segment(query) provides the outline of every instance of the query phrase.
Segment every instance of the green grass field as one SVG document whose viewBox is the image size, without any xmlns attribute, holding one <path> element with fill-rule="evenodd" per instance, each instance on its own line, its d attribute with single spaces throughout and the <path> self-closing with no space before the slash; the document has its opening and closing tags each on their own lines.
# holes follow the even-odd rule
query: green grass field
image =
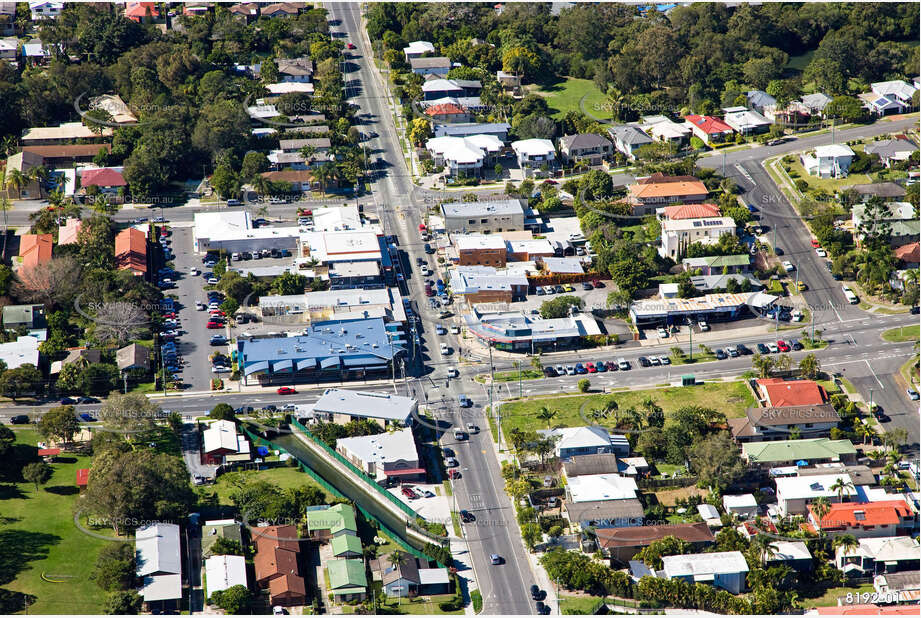
<svg viewBox="0 0 921 618">
<path fill-rule="evenodd" d="M 820 178 L 808 174 L 798 160 L 790 164 L 791 170 L 799 174 L 799 178 L 793 178 L 794 184 L 796 180 L 804 179 L 810 187 L 824 190 L 829 193 L 833 194 L 848 187 L 858 184 L 870 184 L 871 178 L 865 174 L 850 174 L 845 178 L 838 179 L 832 178 Z"/>
<path fill-rule="evenodd" d="M 502 406 L 501 413 L 504 433 L 515 428 L 523 430 L 538 428 L 542 422 L 535 418 L 537 411 L 544 405 L 559 412 L 550 422 L 556 426 L 581 426 L 588 422 L 578 414 L 583 405 L 586 412 L 593 408 L 600 408 L 605 402 L 614 399 L 622 410 L 632 406 L 638 409 L 647 396 L 663 408 L 666 416 L 683 406 L 694 405 L 715 408 L 730 418 L 743 417 L 746 408 L 755 405 L 754 399 L 744 382 L 728 382 L 707 384 L 690 387 L 670 387 L 658 389 L 627 391 L 610 394 L 583 395 L 533 399 L 508 403 Z"/>
<path fill-rule="evenodd" d="M 872 584 L 863 584 L 858 586 L 848 586 L 824 589 L 817 589 L 811 592 L 805 591 L 801 593 L 801 606 L 808 609 L 815 607 L 836 606 L 838 597 L 846 597 L 849 592 L 853 595 L 868 593 L 873 594 L 874 588 Z"/>
<path fill-rule="evenodd" d="M 921 335 L 921 326 L 915 323 L 915 325 L 899 328 L 890 329 L 882 333 L 882 337 L 885 341 L 892 342 L 896 342 L 917 341 Z"/>
<path fill-rule="evenodd" d="M 541 84 L 537 93 L 545 97 L 555 119 L 560 119 L 569 111 L 583 112 L 590 117 L 607 120 L 612 118 L 612 114 L 606 103 L 606 96 L 598 90 L 591 79 L 566 78 L 565 80 L 550 84 Z"/>
<path fill-rule="evenodd" d="M 218 478 L 214 485 L 207 488 L 217 493 L 219 503 L 223 505 L 231 505 L 230 494 L 233 489 L 231 479 L 236 475 L 242 475 L 248 480 L 261 480 L 269 483 L 281 489 L 295 488 L 307 485 L 314 486 L 323 491 L 328 499 L 333 500 L 332 496 L 321 487 L 307 474 L 299 469 L 285 466 L 265 470 L 237 472 L 223 475 Z"/>
<path fill-rule="evenodd" d="M 79 499 L 75 482 L 76 470 L 90 466 L 90 458 L 63 455 L 58 463 L 52 463 L 53 477 L 37 491 L 31 483 L 14 483 L 1 486 L 0 506 L 0 612 L 12 613 L 53 614 L 102 614 L 104 593 L 90 578 L 96 557 L 106 541 L 84 534 L 75 526 L 73 516 L 75 506 Z M 34 446 L 40 438 L 35 430 L 17 429 L 17 444 Z M 36 598 L 28 608 L 20 606 L 20 595 L 7 595 L 7 591 L 32 595 Z"/>
<path fill-rule="evenodd" d="M 790 57 L 785 67 L 783 68 L 801 72 L 807 67 L 815 52 L 813 49 L 805 53 L 798 56 L 794 56 Z"/>
</svg>

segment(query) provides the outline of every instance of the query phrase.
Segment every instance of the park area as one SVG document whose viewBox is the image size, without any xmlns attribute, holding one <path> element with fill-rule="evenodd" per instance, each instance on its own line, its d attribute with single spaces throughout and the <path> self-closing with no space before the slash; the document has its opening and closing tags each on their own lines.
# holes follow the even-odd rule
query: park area
<svg viewBox="0 0 921 618">
<path fill-rule="evenodd" d="M 545 97 L 555 120 L 559 120 L 569 111 L 581 112 L 590 118 L 602 120 L 611 120 L 612 114 L 606 96 L 596 87 L 592 80 L 569 77 L 558 81 L 539 84 L 533 92 Z"/>
<path fill-rule="evenodd" d="M 545 406 L 557 413 L 550 422 L 555 426 L 571 427 L 591 424 L 590 410 L 603 407 L 608 401 L 615 400 L 620 410 L 632 407 L 640 410 L 644 401 L 649 398 L 662 408 L 666 416 L 684 406 L 697 406 L 713 408 L 731 418 L 744 417 L 746 408 L 754 406 L 755 400 L 747 385 L 743 381 L 701 384 L 689 387 L 668 387 L 646 390 L 628 390 L 606 394 L 595 394 L 538 398 L 510 402 L 503 405 L 501 411 L 503 433 L 507 434 L 512 429 L 526 430 L 533 429 L 542 422 L 537 420 L 537 412 Z"/>
<path fill-rule="evenodd" d="M 0 603 L 0 613 L 61 614 L 102 614 L 105 592 L 90 578 L 99 551 L 107 542 L 81 532 L 74 524 L 75 506 L 79 499 L 76 482 L 76 470 L 90 466 L 90 457 L 64 454 L 51 464 L 54 473 L 48 481 L 37 489 L 32 483 L 16 482 L 0 485 Z M 40 437 L 35 430 L 17 428 L 14 448 L 19 461 L 34 458 L 35 446 Z"/>
</svg>

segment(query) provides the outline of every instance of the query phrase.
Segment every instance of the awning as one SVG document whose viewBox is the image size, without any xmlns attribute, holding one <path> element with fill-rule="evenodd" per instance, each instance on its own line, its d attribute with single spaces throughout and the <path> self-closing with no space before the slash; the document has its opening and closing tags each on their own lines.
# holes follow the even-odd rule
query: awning
<svg viewBox="0 0 921 618">
<path fill-rule="evenodd" d="M 388 477 L 410 475 L 416 475 L 425 473 L 427 471 L 423 468 L 413 468 L 409 469 L 389 470 L 384 470 L 384 475 Z"/>
<path fill-rule="evenodd" d="M 260 371 L 268 371 L 269 367 L 268 361 L 260 361 L 252 364 L 248 366 L 244 367 L 244 375 L 247 376 Z"/>
<path fill-rule="evenodd" d="M 284 360 L 274 361 L 272 365 L 272 373 L 291 371 L 293 366 L 293 361 L 290 359 L 282 359 Z"/>
<path fill-rule="evenodd" d="M 321 369 L 326 369 L 334 367 L 338 367 L 340 361 L 338 357 L 330 357 L 320 361 L 320 365 Z"/>
<path fill-rule="evenodd" d="M 796 462 L 796 466 L 801 467 L 806 467 L 810 464 L 806 461 L 804 460 L 800 460 Z"/>
<path fill-rule="evenodd" d="M 297 361 L 296 366 L 297 371 L 300 371 L 306 368 L 315 369 L 316 367 L 316 358 L 307 358 L 302 360 Z"/>
</svg>

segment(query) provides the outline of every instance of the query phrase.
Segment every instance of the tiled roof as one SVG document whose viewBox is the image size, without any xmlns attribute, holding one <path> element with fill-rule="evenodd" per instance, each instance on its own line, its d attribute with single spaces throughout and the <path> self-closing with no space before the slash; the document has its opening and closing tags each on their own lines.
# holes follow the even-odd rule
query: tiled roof
<svg viewBox="0 0 921 618">
<path fill-rule="evenodd" d="M 147 242 L 146 235 L 141 231 L 135 228 L 127 228 L 118 234 L 115 239 L 115 258 L 117 267 L 122 270 L 130 270 L 142 273 L 147 273 Z"/>
<path fill-rule="evenodd" d="M 826 402 L 825 392 L 823 388 L 815 382 L 810 380 L 792 380 L 788 381 L 780 378 L 759 379 L 756 382 L 766 394 L 769 405 L 776 408 L 794 406 L 801 406 L 820 405 Z"/>
<path fill-rule="evenodd" d="M 661 197 L 678 197 L 692 195 L 704 195 L 708 194 L 708 190 L 704 184 L 698 180 L 693 182 L 689 181 L 669 182 L 639 184 L 629 185 L 628 190 L 632 196 L 639 199 Z"/>
<path fill-rule="evenodd" d="M 85 187 L 92 186 L 109 187 L 126 186 L 127 184 L 122 174 L 119 172 L 110 168 L 101 168 L 97 169 L 84 170 L 80 176 L 81 186 Z"/>
<path fill-rule="evenodd" d="M 23 267 L 30 268 L 46 263 L 52 259 L 53 245 L 53 238 L 52 234 L 26 234 L 21 237 L 20 244 L 20 252 Z"/>
<path fill-rule="evenodd" d="M 426 114 L 432 116 L 436 116 L 460 114 L 465 114 L 466 110 L 460 106 L 452 103 L 447 103 L 430 106 L 426 111 Z"/>
<path fill-rule="evenodd" d="M 672 536 L 688 542 L 711 542 L 715 539 L 707 524 L 700 522 L 692 523 L 612 528 L 596 530 L 596 534 L 601 547 L 608 549 L 620 547 L 643 547 L 668 536 Z"/>
<path fill-rule="evenodd" d="M 720 119 L 711 116 L 689 115 L 684 118 L 692 124 L 703 131 L 708 134 L 721 133 L 734 131 L 731 127 Z"/>
<path fill-rule="evenodd" d="M 895 257 L 899 260 L 908 263 L 918 263 L 921 259 L 921 250 L 919 250 L 919 242 L 915 242 L 897 247 L 894 251 Z"/>
<path fill-rule="evenodd" d="M 897 525 L 913 515 L 906 501 L 900 500 L 885 501 L 864 503 L 834 503 L 819 524 L 822 529 L 839 529 L 847 527 L 884 525 Z M 813 506 L 809 505 L 809 509 L 814 519 L 816 518 Z"/>
<path fill-rule="evenodd" d="M 720 217 L 720 210 L 718 205 L 706 203 L 704 204 L 685 204 L 666 207 L 664 210 L 665 217 L 670 220 L 703 218 L 710 217 Z"/>
</svg>

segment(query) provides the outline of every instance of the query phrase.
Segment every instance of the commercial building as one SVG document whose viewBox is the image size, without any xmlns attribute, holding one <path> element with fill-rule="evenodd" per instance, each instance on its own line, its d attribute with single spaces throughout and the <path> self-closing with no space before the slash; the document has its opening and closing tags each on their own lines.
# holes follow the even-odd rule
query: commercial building
<svg viewBox="0 0 921 618">
<path fill-rule="evenodd" d="M 578 347 L 585 336 L 600 335 L 601 331 L 595 318 L 589 314 L 579 313 L 564 318 L 538 319 L 519 311 L 511 311 L 492 313 L 479 313 L 474 310 L 474 314 L 464 316 L 465 324 L 469 332 L 484 342 L 500 350 L 509 351 L 522 351 L 555 350 L 570 347 Z M 456 289 L 452 286 L 452 290 L 457 293 Z"/>
<path fill-rule="evenodd" d="M 406 427 L 399 430 L 376 435 L 337 439 L 336 450 L 354 464 L 383 485 L 406 482 L 423 481 L 427 471 L 420 464 L 412 429 Z"/>
<path fill-rule="evenodd" d="M 311 413 L 314 418 L 339 423 L 346 423 L 352 420 L 369 418 L 381 421 L 386 425 L 402 427 L 411 425 L 418 409 L 418 402 L 412 398 L 382 393 L 331 388 L 326 390 L 317 402 L 311 407 Z"/>
<path fill-rule="evenodd" d="M 441 212 L 444 219 L 446 231 L 450 233 L 460 232 L 465 233 L 477 232 L 486 233 L 525 229 L 526 217 L 526 211 L 522 200 L 516 199 L 507 199 L 503 200 L 468 202 L 456 202 L 441 204 Z"/>
<path fill-rule="evenodd" d="M 390 372 L 392 360 L 404 351 L 397 328 L 386 326 L 382 318 L 359 319 L 313 322 L 305 328 L 302 335 L 291 337 L 240 338 L 237 343 L 238 363 L 245 384 L 269 385 L 314 382 L 329 379 L 352 379 Z"/>
<path fill-rule="evenodd" d="M 782 516 L 807 514 L 809 503 L 820 497 L 836 502 L 838 501 L 838 488 L 840 488 L 842 496 L 849 497 L 857 495 L 849 474 L 843 473 L 836 474 L 784 477 L 775 478 L 778 509 Z"/>
<path fill-rule="evenodd" d="M 149 607 L 155 604 L 159 608 L 169 608 L 182 597 L 182 562 L 180 550 L 180 530 L 178 524 L 154 523 L 138 529 L 135 534 L 136 575 L 143 580 L 139 593 Z"/>
<path fill-rule="evenodd" d="M 740 294 L 732 293 L 709 294 L 699 297 L 685 299 L 673 298 L 663 298 L 638 301 L 631 303 L 629 311 L 631 319 L 636 325 L 644 327 L 682 323 L 689 319 L 695 321 L 701 319 L 709 321 L 723 321 L 736 319 L 749 315 L 752 308 L 762 311 L 775 303 L 778 297 L 758 292 Z"/>
<path fill-rule="evenodd" d="M 299 235 L 299 242 L 298 261 L 315 261 L 323 266 L 340 262 L 382 262 L 382 240 L 375 231 L 365 230 L 342 230 L 344 231 L 310 232 L 304 232 Z"/>
<path fill-rule="evenodd" d="M 458 254 L 458 265 L 463 266 L 475 265 L 502 268 L 506 267 L 507 254 L 506 241 L 499 235 L 464 234 L 466 235 L 454 235 L 452 239 Z"/>
<path fill-rule="evenodd" d="M 193 242 L 194 250 L 199 253 L 223 250 L 231 253 L 267 249 L 286 249 L 292 251 L 296 248 L 300 232 L 298 227 L 276 227 L 254 228 L 249 212 L 242 210 L 234 211 L 228 210 L 216 212 L 202 212 L 194 214 Z"/>
<path fill-rule="evenodd" d="M 596 534 L 601 551 L 614 563 L 626 564 L 640 551 L 654 542 L 667 537 L 673 537 L 691 544 L 696 553 L 702 553 L 705 548 L 714 542 L 714 535 L 704 522 L 690 523 L 628 527 L 618 528 L 609 528 L 598 530 Z"/>
<path fill-rule="evenodd" d="M 450 286 L 453 294 L 465 300 L 468 304 L 501 302 L 508 303 L 517 298 L 525 298 L 529 284 L 525 275 L 507 270 L 499 271 L 494 267 L 488 266 L 472 266 L 459 266 L 450 271 Z"/>
<path fill-rule="evenodd" d="M 662 222 L 660 246 L 658 250 L 660 256 L 671 258 L 676 261 L 683 256 L 691 244 L 713 245 L 717 243 L 724 234 L 735 235 L 736 225 L 735 221 L 729 217 L 707 217 L 709 218 L 667 220 Z"/>
<path fill-rule="evenodd" d="M 386 323 L 402 323 L 406 321 L 405 307 L 398 288 L 382 288 L 378 289 L 338 289 L 326 291 L 309 292 L 297 295 L 271 295 L 261 296 L 259 300 L 259 308 L 264 321 L 280 321 L 293 324 L 320 321 L 350 320 L 360 318 L 383 318 Z"/>
<path fill-rule="evenodd" d="M 709 583 L 715 587 L 724 589 L 733 594 L 739 594 L 745 590 L 745 579 L 749 568 L 744 556 L 740 551 L 730 551 L 685 555 L 663 556 L 663 576 L 668 579 L 679 579 L 689 583 Z"/>
</svg>

